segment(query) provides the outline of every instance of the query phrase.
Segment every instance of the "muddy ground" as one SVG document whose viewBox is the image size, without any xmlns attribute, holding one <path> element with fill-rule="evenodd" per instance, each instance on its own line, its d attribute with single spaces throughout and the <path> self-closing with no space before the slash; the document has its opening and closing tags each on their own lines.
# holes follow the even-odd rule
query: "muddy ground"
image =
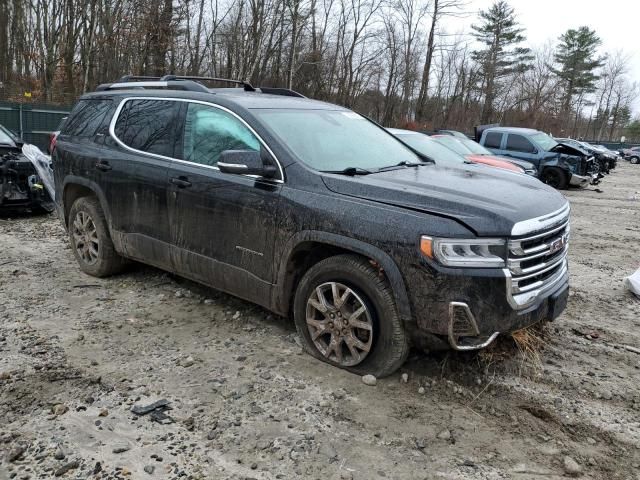
<svg viewBox="0 0 640 480">
<path fill-rule="evenodd" d="M 597 479 L 640 479 L 640 355 L 624 347 L 640 347 L 640 301 L 623 289 L 622 279 L 640 265 L 640 167 L 624 163 L 598 187 L 567 192 L 573 209 L 570 261 L 572 290 L 567 311 L 545 330 L 539 361 L 523 354 L 507 339 L 483 354 L 414 354 L 400 372 L 369 387 L 359 377 L 325 365 L 302 353 L 292 322 L 272 315 L 258 307 L 141 265 L 123 274 L 103 281 L 80 273 L 56 218 L 27 216 L 0 219 L 0 478 L 60 478 L 355 479 L 539 479 L 575 475 Z M 130 413 L 131 407 L 161 399 L 171 401 L 173 423 L 163 424 Z"/>
</svg>

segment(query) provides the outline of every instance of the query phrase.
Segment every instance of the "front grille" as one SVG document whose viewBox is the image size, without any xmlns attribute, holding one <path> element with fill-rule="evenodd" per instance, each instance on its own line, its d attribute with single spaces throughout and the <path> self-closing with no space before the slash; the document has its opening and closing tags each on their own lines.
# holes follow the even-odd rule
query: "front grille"
<svg viewBox="0 0 640 480">
<path fill-rule="evenodd" d="M 527 293 L 541 292 L 550 287 L 567 272 L 567 258 L 570 229 L 568 212 L 563 212 L 564 214 L 544 230 L 514 238 L 509 240 L 508 263 L 508 269 L 511 277 L 510 282 L 510 295 L 515 297 L 520 295 L 526 297 L 526 302 L 530 303 L 536 299 Z M 516 302 L 520 305 L 523 302 Z"/>
</svg>

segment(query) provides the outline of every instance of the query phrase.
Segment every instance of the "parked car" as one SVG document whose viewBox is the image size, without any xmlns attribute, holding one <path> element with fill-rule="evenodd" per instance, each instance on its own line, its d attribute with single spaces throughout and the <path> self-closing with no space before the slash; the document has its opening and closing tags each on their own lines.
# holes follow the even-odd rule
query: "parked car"
<svg viewBox="0 0 640 480">
<path fill-rule="evenodd" d="M 442 166 L 417 153 L 375 123 L 343 107 L 308 99 L 288 89 L 255 88 L 241 81 L 242 88 L 206 88 L 204 79 L 167 76 L 154 80 L 129 77 L 82 96 L 62 128 L 53 156 L 58 214 L 68 231 L 71 248 L 83 272 L 101 277 L 121 271 L 129 259 L 147 263 L 261 305 L 281 315 L 292 315 L 305 349 L 316 358 L 354 372 L 384 376 L 396 371 L 406 358 L 410 347 L 470 350 L 486 347 L 499 335 L 561 314 L 568 298 L 567 244 L 569 235 L 569 204 L 561 194 L 529 176 L 474 165 Z"/>
<path fill-rule="evenodd" d="M 563 189 L 571 185 L 583 187 L 592 184 L 597 184 L 601 177 L 595 159 L 584 150 L 579 148 L 557 142 L 547 134 L 533 129 L 510 127 L 499 127 L 491 126 L 487 128 L 476 126 L 476 133 L 478 142 L 497 155 L 529 161 L 536 165 L 541 180 L 554 188 Z"/>
<path fill-rule="evenodd" d="M 599 153 L 603 156 L 605 161 L 607 162 L 607 166 L 609 170 L 616 169 L 617 163 L 619 156 L 618 152 L 613 151 L 603 145 L 594 144 L 590 144 L 587 142 L 581 142 L 586 145 L 591 146 Z"/>
<path fill-rule="evenodd" d="M 630 161 L 630 163 L 635 164 L 640 164 L 640 147 L 634 147 L 627 149 L 623 149 L 621 153 L 622 153 L 624 159 Z"/>
<path fill-rule="evenodd" d="M 420 154 L 434 160 L 436 164 L 451 166 L 459 166 L 468 163 L 481 163 L 490 166 L 504 169 L 519 173 L 524 173 L 524 169 L 516 165 L 509 162 L 498 160 L 490 161 L 475 161 L 460 154 L 452 150 L 434 139 L 434 137 L 415 131 L 401 129 L 387 128 L 389 132 Z M 455 137 L 448 137 L 453 139 Z"/>
<path fill-rule="evenodd" d="M 617 164 L 617 156 L 605 148 L 593 145 L 586 142 L 568 138 L 554 138 L 559 143 L 582 149 L 586 151 L 595 158 L 599 165 L 600 172 L 608 174 L 610 170 L 615 168 Z"/>
<path fill-rule="evenodd" d="M 476 142 L 467 138 L 463 138 L 446 135 L 433 135 L 431 138 L 461 155 L 465 156 L 468 160 L 495 166 L 506 163 L 512 164 L 518 166 L 525 173 L 537 177 L 538 172 L 535 166 L 530 162 L 525 161 L 512 158 L 500 157 L 493 154 L 493 153 Z"/>
<path fill-rule="evenodd" d="M 22 154 L 22 142 L 8 129 L 0 125 L 0 211 L 12 211 L 29 210 L 39 213 L 49 213 L 53 211 L 54 205 L 30 160 Z"/>
</svg>

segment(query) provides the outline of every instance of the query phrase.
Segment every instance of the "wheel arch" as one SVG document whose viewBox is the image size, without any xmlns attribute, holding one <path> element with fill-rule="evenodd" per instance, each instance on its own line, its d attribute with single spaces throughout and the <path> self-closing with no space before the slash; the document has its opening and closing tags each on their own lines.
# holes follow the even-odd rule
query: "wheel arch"
<svg viewBox="0 0 640 480">
<path fill-rule="evenodd" d="M 295 288 L 299 280 L 309 268 L 321 260 L 336 255 L 350 253 L 360 255 L 379 265 L 388 280 L 392 290 L 400 318 L 406 323 L 412 318 L 409 300 L 404 280 L 400 271 L 394 260 L 386 253 L 380 249 L 365 242 L 341 235 L 318 231 L 303 231 L 293 236 L 287 243 L 278 266 L 277 288 L 274 293 L 274 299 L 273 303 L 278 313 L 285 315 L 289 314 L 295 294 Z"/>
<path fill-rule="evenodd" d="M 111 217 L 109 207 L 103 192 L 96 183 L 85 178 L 73 176 L 68 176 L 65 180 L 63 185 L 62 204 L 64 216 L 63 223 L 68 229 L 69 221 L 69 213 L 74 202 L 79 198 L 94 195 L 98 200 L 107 220 L 107 225 L 111 234 Z"/>
</svg>

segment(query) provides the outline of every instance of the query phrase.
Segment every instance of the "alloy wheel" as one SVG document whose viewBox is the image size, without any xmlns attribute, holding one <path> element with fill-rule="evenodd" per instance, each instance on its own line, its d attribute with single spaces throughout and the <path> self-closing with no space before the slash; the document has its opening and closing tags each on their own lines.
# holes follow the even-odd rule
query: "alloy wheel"
<svg viewBox="0 0 640 480">
<path fill-rule="evenodd" d="M 97 233 L 97 229 L 92 219 L 89 214 L 83 211 L 79 211 L 74 220 L 72 226 L 72 232 L 75 248 L 78 255 L 86 264 L 91 265 L 95 264 L 98 260 L 100 244 Z"/>
<path fill-rule="evenodd" d="M 373 322 L 371 312 L 361 297 L 350 288 L 339 282 L 326 282 L 316 287 L 309 296 L 306 307 L 306 320 L 308 331 L 315 346 L 322 355 L 329 360 L 341 366 L 347 367 L 357 365 L 363 361 L 371 351 L 373 338 Z"/>
</svg>

